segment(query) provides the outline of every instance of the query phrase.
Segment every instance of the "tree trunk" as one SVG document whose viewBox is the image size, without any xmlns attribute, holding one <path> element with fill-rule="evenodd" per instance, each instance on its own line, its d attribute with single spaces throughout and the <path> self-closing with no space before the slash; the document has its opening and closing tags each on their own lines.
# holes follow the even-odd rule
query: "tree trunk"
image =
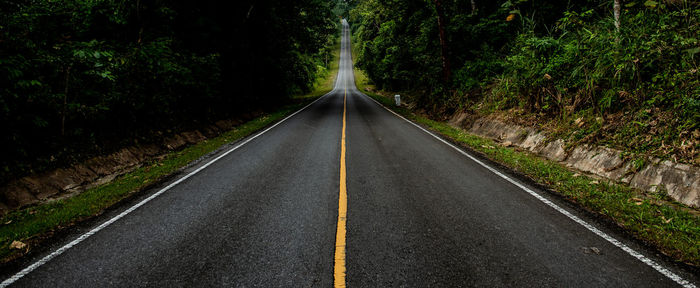
<svg viewBox="0 0 700 288">
<path fill-rule="evenodd" d="M 250 17 L 255 5 L 255 0 L 250 6 L 246 14 L 246 17 L 243 23 L 245 24 L 248 20 L 249 18 L 250 20 Z"/>
<path fill-rule="evenodd" d="M 472 15 L 476 14 L 476 4 L 475 0 L 471 0 L 471 13 Z"/>
<path fill-rule="evenodd" d="M 434 0 L 436 7 L 439 35 L 441 50 L 442 63 L 443 77 L 444 82 L 447 83 L 449 80 L 451 72 L 450 69 L 450 65 L 448 57 L 448 49 L 446 41 L 444 15 L 443 10 L 441 4 L 439 0 Z"/>
<path fill-rule="evenodd" d="M 616 32 L 619 32 L 620 26 L 620 20 L 621 4 L 621 0 L 614 0 L 614 23 L 616 28 Z"/>
<path fill-rule="evenodd" d="M 137 43 L 141 45 L 143 32 L 144 30 L 143 25 L 141 17 L 141 0 L 137 0 L 136 5 L 137 23 L 138 21 L 139 29 Z"/>
<path fill-rule="evenodd" d="M 72 67 L 73 66 L 68 66 L 65 71 L 64 93 L 62 109 L 61 116 L 61 136 L 65 136 L 65 124 L 67 109 L 67 97 L 69 90 L 69 83 L 70 71 Z"/>
</svg>

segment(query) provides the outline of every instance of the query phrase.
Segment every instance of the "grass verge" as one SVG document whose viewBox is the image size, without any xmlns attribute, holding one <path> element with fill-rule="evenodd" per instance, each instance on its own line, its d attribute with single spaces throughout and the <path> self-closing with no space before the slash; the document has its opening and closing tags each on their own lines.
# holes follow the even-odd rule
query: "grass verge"
<svg viewBox="0 0 700 288">
<path fill-rule="evenodd" d="M 0 219 L 0 258 L 3 263 L 11 261 L 29 252 L 31 247 L 41 243 L 56 232 L 99 215 L 108 208 L 128 198 L 137 192 L 147 189 L 172 175 L 190 163 L 228 143 L 238 140 L 254 133 L 278 121 L 319 97 L 332 90 L 337 76 L 340 50 L 340 44 L 338 40 L 334 49 L 334 58 L 328 71 L 324 76 L 318 79 L 314 86 L 314 91 L 307 94 L 293 97 L 295 103 L 281 108 L 274 112 L 266 114 L 241 125 L 212 139 L 208 139 L 179 151 L 169 152 L 161 161 L 152 161 L 133 171 L 117 178 L 111 182 L 85 191 L 76 196 L 11 212 Z M 27 245 L 19 249 L 10 247 L 13 241 L 19 241 Z"/>
<path fill-rule="evenodd" d="M 636 237 L 676 260 L 700 268 L 700 218 L 683 209 L 678 208 L 663 201 L 667 196 L 663 192 L 656 195 L 648 195 L 627 186 L 605 181 L 596 180 L 586 176 L 581 176 L 558 163 L 541 158 L 527 152 L 501 146 L 491 140 L 473 135 L 440 121 L 435 121 L 414 113 L 404 107 L 394 107 L 393 99 L 367 91 L 368 81 L 363 72 L 356 69 L 355 73 L 358 89 L 401 115 L 477 152 L 496 162 L 500 163 L 526 175 L 536 182 L 543 184 L 567 199 L 578 204 L 588 210 L 613 221 Z"/>
</svg>

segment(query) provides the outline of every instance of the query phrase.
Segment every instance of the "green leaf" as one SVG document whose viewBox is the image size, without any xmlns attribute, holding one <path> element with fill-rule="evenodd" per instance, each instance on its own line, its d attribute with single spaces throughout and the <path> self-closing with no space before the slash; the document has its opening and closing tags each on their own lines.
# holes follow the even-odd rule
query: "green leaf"
<svg viewBox="0 0 700 288">
<path fill-rule="evenodd" d="M 658 4 L 658 2 L 651 0 L 649 0 L 645 2 L 644 5 L 651 8 L 655 8 Z"/>
<path fill-rule="evenodd" d="M 692 58 L 695 54 L 700 53 L 700 47 L 696 47 L 696 48 L 685 49 L 684 52 L 688 53 Z"/>
</svg>

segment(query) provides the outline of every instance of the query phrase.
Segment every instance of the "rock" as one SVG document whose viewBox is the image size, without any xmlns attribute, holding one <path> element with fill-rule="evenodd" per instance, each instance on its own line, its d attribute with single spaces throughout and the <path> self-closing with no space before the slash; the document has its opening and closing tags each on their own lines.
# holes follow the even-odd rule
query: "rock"
<svg viewBox="0 0 700 288">
<path fill-rule="evenodd" d="M 621 151 L 605 147 L 593 147 L 585 144 L 577 147 L 571 152 L 565 162 L 567 165 L 576 169 L 610 179 L 617 180 L 621 178 L 631 169 L 632 165 L 629 163 L 624 163 L 621 157 Z"/>
<path fill-rule="evenodd" d="M 27 246 L 28 245 L 20 241 L 15 240 L 10 244 L 9 248 L 12 249 L 16 249 L 20 250 L 26 248 Z"/>
<path fill-rule="evenodd" d="M 206 127 L 201 130 L 206 137 L 209 138 L 215 137 L 215 136 L 219 134 L 219 128 L 214 125 L 211 125 Z"/>
<path fill-rule="evenodd" d="M 582 247 L 582 251 L 586 254 L 593 254 L 600 255 L 601 253 L 601 249 L 596 247 Z"/>
<path fill-rule="evenodd" d="M 555 161 L 560 162 L 564 161 L 568 155 L 564 149 L 564 141 L 558 138 L 557 140 L 549 143 L 543 148 L 540 150 L 539 154 L 543 156 L 548 159 Z"/>
<path fill-rule="evenodd" d="M 179 135 L 175 135 L 165 140 L 164 145 L 167 149 L 172 150 L 176 150 L 187 144 L 185 139 L 181 136 Z"/>
<path fill-rule="evenodd" d="M 621 151 L 601 146 L 581 145 L 574 148 L 569 154 L 564 150 L 565 142 L 561 139 L 549 142 L 545 142 L 546 136 L 532 128 L 507 124 L 498 120 L 482 118 L 476 119 L 469 130 L 470 133 L 484 137 L 502 141 L 503 146 L 517 146 L 533 152 L 553 161 L 562 162 L 568 167 L 596 175 L 603 178 L 629 184 L 633 187 L 652 192 L 657 191 L 663 186 L 672 198 L 691 207 L 700 207 L 700 167 L 674 163 L 656 158 L 649 158 L 648 165 L 640 171 L 635 173 L 632 169 L 633 165 L 632 161 L 624 161 L 621 155 Z M 585 124 L 582 117 L 575 120 L 574 124 L 580 127 Z M 700 139 L 700 130 L 694 130 L 693 136 Z M 694 160 L 695 165 L 700 165 L 700 156 Z M 486 149 L 490 146 L 481 146 Z M 603 119 L 595 119 L 599 121 Z"/>
<path fill-rule="evenodd" d="M 630 186 L 654 193 L 663 187 L 672 198 L 682 203 L 692 207 L 700 208 L 700 168 L 696 167 L 686 167 L 682 165 L 679 167 L 669 161 L 663 161 L 661 163 L 650 165 L 635 174 L 630 183 Z"/>
<path fill-rule="evenodd" d="M 7 209 L 15 209 L 38 202 L 38 200 L 28 188 L 23 180 L 18 180 L 10 183 L 1 190 L 2 195 L 4 196 L 5 204 L 7 207 Z"/>
<path fill-rule="evenodd" d="M 130 152 L 128 148 L 124 148 L 114 153 L 109 156 L 118 164 L 114 170 L 116 171 L 136 165 L 139 162 L 136 156 Z"/>
<path fill-rule="evenodd" d="M 523 148 L 531 151 L 532 152 L 537 152 L 538 149 L 537 149 L 546 138 L 544 134 L 540 133 L 533 132 L 529 133 L 520 145 Z"/>
<path fill-rule="evenodd" d="M 57 169 L 49 173 L 48 172 L 48 177 L 42 177 L 42 181 L 56 189 L 49 192 L 41 193 L 37 194 L 38 199 L 47 199 L 53 196 L 58 193 L 67 191 L 79 185 L 80 181 L 77 176 L 74 169 L 69 168 L 67 169 Z"/>
<path fill-rule="evenodd" d="M 85 163 L 86 167 L 94 172 L 98 177 L 108 175 L 111 173 L 111 166 L 116 165 L 107 157 L 100 156 L 89 159 Z"/>
<path fill-rule="evenodd" d="M 517 146 L 524 141 L 529 134 L 534 133 L 534 129 L 526 128 L 516 125 L 510 125 L 497 120 L 481 118 L 475 121 L 469 131 L 474 134 L 494 139 L 509 141 Z"/>
<path fill-rule="evenodd" d="M 202 133 L 196 130 L 192 131 L 190 131 L 184 132 L 180 134 L 187 142 L 187 143 L 192 144 L 198 143 L 206 139 Z"/>
<path fill-rule="evenodd" d="M 29 177 L 25 177 L 20 180 L 22 183 L 28 190 L 37 200 L 41 199 L 45 199 L 48 197 L 59 193 L 58 187 L 50 185 L 47 185 L 47 173 L 42 175 L 33 176 Z"/>
<path fill-rule="evenodd" d="M 83 164 L 79 164 L 72 167 L 76 178 L 80 179 L 79 184 L 83 184 L 90 181 L 96 177 L 96 173 Z"/>
<path fill-rule="evenodd" d="M 60 198 L 76 195 L 85 190 L 111 181 L 118 176 L 133 170 L 145 161 L 161 159 L 164 155 L 165 149 L 176 150 L 188 144 L 195 144 L 212 137 L 218 136 L 222 132 L 229 130 L 242 123 L 242 119 L 227 119 L 218 121 L 213 125 L 206 127 L 202 130 L 187 131 L 167 138 L 158 144 L 138 144 L 139 141 L 135 141 L 136 145 L 122 149 L 109 155 L 94 157 L 72 167 L 57 169 L 41 174 L 28 176 L 11 182 L 0 188 L 0 216 L 22 207 Z M 255 112 L 244 116 L 251 118 L 261 114 L 261 112 Z M 157 135 L 163 135 L 159 131 Z"/>
<path fill-rule="evenodd" d="M 448 124 L 454 127 L 461 128 L 467 118 L 468 114 L 465 112 L 457 112 L 459 113 L 455 113 L 448 122 Z"/>
<path fill-rule="evenodd" d="M 679 163 L 675 165 L 675 168 L 682 171 L 689 172 L 691 168 L 691 166 L 686 164 Z"/>
</svg>

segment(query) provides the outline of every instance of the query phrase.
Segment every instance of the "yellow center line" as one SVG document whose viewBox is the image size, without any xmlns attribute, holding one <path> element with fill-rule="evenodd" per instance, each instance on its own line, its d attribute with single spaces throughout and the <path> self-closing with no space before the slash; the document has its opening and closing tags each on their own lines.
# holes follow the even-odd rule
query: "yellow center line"
<svg viewBox="0 0 700 288">
<path fill-rule="evenodd" d="M 334 287 L 345 287 L 346 269 L 345 265 L 346 253 L 346 227 L 347 205 L 346 172 L 346 164 L 345 159 L 346 149 L 345 144 L 346 132 L 346 109 L 347 87 L 345 91 L 343 107 L 343 119 L 341 143 L 340 172 L 339 199 L 336 239 L 334 262 Z"/>
</svg>

